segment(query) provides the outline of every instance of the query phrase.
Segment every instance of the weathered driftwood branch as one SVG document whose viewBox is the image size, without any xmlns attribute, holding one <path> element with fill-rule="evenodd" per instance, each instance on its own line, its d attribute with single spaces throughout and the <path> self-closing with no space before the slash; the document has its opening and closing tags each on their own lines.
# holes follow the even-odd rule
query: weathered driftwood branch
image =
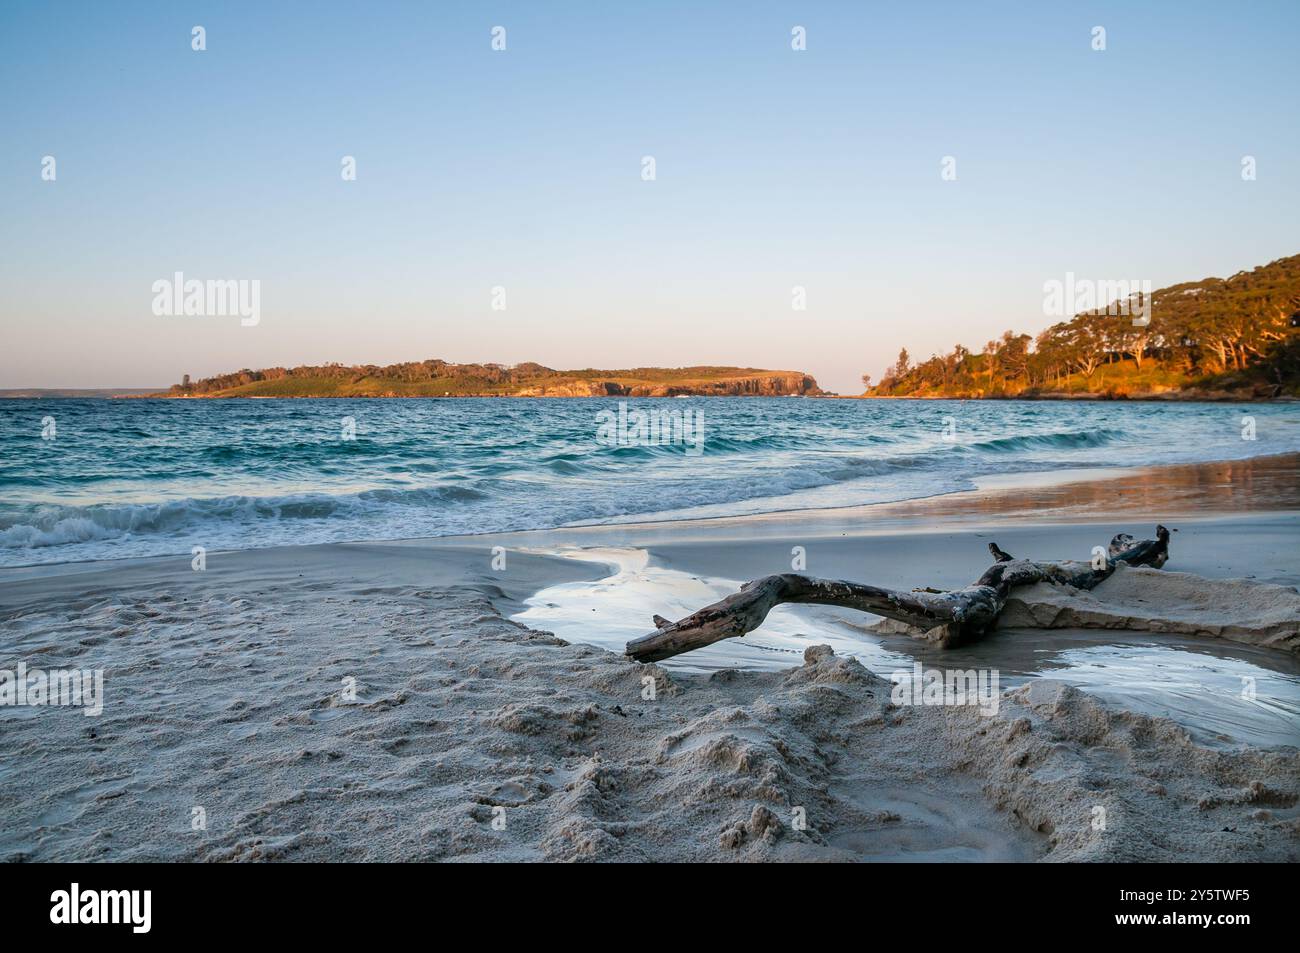
<svg viewBox="0 0 1300 953">
<path fill-rule="evenodd" d="M 961 589 L 947 592 L 929 589 L 898 591 L 853 582 L 818 579 L 791 573 L 768 576 L 748 583 L 738 592 L 675 623 L 654 615 L 656 631 L 626 644 L 626 654 L 637 661 L 652 662 L 700 648 L 720 640 L 743 635 L 759 627 L 773 607 L 782 604 L 822 604 L 855 609 L 903 622 L 926 630 L 928 638 L 948 647 L 981 635 L 993 626 L 1012 589 L 1044 581 L 1089 590 L 1111 575 L 1118 561 L 1133 566 L 1162 567 L 1168 558 L 1169 529 L 1157 525 L 1157 539 L 1136 542 L 1127 533 L 1114 536 L 1107 557 L 1097 569 L 1091 561 L 1038 562 L 1014 558 L 990 542 L 989 549 L 996 561 L 977 581 Z"/>
</svg>

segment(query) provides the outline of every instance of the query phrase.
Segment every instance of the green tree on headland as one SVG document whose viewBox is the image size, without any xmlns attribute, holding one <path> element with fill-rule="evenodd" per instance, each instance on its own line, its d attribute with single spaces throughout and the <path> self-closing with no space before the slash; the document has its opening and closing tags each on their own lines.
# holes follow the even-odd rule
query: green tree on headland
<svg viewBox="0 0 1300 953">
<path fill-rule="evenodd" d="M 864 376 L 868 396 L 981 397 L 1020 397 L 1081 395 L 1136 396 L 1168 393 L 1174 395 L 1256 397 L 1300 395 L 1300 258 L 1298 254 L 1225 279 L 1211 278 L 1158 290 L 1151 295 L 1149 321 L 1137 320 L 1115 301 L 1048 327 L 1035 337 L 1008 331 L 975 354 L 958 344 L 952 351 L 913 365 L 905 347 L 874 388 Z"/>
</svg>

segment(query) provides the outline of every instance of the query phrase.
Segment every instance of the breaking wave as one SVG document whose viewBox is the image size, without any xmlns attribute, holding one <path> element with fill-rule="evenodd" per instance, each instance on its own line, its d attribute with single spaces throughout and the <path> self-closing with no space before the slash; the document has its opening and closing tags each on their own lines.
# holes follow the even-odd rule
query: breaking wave
<svg viewBox="0 0 1300 953">
<path fill-rule="evenodd" d="M 1258 440 L 1242 442 L 1239 407 L 1066 402 L 826 401 L 744 398 L 642 401 L 703 416 L 703 443 L 601 445 L 598 412 L 618 406 L 604 399 L 381 401 L 319 400 L 194 401 L 0 400 L 0 566 L 188 552 L 193 545 L 234 549 L 312 542 L 391 539 L 546 528 L 576 523 L 663 518 L 663 514 L 711 516 L 873 503 L 916 498 L 968 488 L 981 474 L 1219 459 L 1300 450 L 1300 423 L 1284 406 L 1252 405 Z M 56 440 L 41 440 L 40 422 L 46 414 L 59 420 Z"/>
</svg>

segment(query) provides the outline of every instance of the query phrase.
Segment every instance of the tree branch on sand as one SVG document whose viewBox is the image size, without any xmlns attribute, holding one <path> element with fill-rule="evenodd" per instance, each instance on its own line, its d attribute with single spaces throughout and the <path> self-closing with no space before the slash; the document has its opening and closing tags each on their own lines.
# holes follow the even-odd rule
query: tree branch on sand
<svg viewBox="0 0 1300 953">
<path fill-rule="evenodd" d="M 854 582 L 818 579 L 791 573 L 767 576 L 745 584 L 740 591 L 675 623 L 654 615 L 656 631 L 627 643 L 626 655 L 639 662 L 654 662 L 750 632 L 760 626 L 772 608 L 783 603 L 831 605 L 875 614 L 926 630 L 926 638 L 946 648 L 978 637 L 992 628 L 1012 589 L 1044 581 L 1089 591 L 1110 576 L 1118 563 L 1159 568 L 1168 560 L 1169 529 L 1157 525 L 1155 540 L 1136 541 L 1127 533 L 1113 537 L 1106 558 L 1090 562 L 1073 561 L 1041 562 L 1015 558 L 990 542 L 989 548 L 996 561 L 971 585 L 952 591 L 925 589 L 897 591 Z"/>
</svg>

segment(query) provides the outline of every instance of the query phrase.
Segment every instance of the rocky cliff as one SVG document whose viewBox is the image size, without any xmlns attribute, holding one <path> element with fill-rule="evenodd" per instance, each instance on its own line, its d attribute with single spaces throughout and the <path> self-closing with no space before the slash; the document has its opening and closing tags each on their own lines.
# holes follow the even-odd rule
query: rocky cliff
<svg viewBox="0 0 1300 953">
<path fill-rule="evenodd" d="M 604 396 L 650 397 L 705 396 L 810 396 L 822 393 L 813 377 L 799 373 L 781 373 L 777 372 L 759 376 L 727 378 L 710 381 L 695 381 L 676 383 L 626 383 L 615 380 L 588 381 L 584 380 L 527 387 L 516 390 L 511 396 L 524 397 L 581 397 Z"/>
</svg>

